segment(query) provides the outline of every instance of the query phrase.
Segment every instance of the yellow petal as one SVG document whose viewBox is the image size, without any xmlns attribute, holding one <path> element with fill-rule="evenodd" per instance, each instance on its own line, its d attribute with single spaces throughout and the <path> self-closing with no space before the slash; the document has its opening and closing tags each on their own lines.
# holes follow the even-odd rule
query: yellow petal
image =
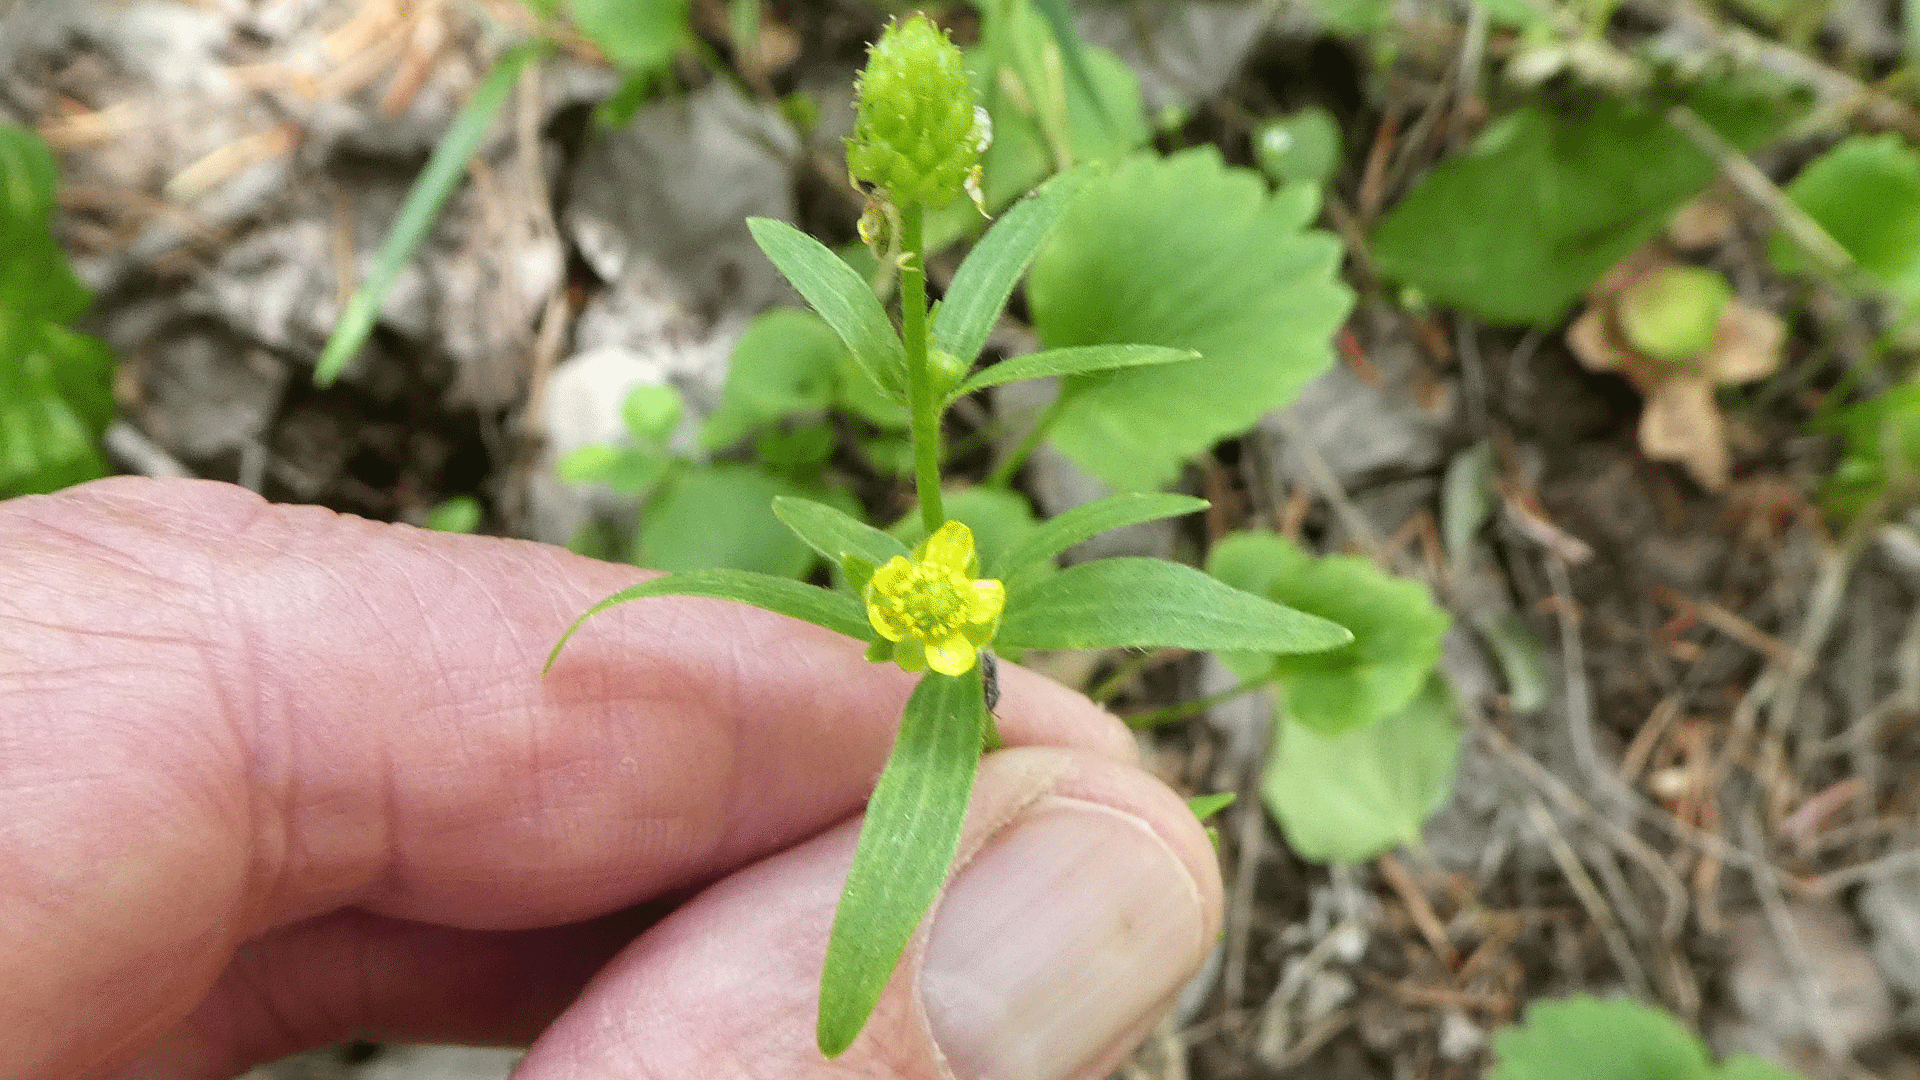
<svg viewBox="0 0 1920 1080">
<path fill-rule="evenodd" d="M 954 676 L 963 674 L 975 665 L 978 650 L 962 635 L 957 633 L 935 641 L 929 641 L 926 646 L 925 653 L 928 666 L 940 674 Z"/>
<path fill-rule="evenodd" d="M 892 642 L 904 641 L 910 631 L 910 626 L 900 618 L 901 613 L 895 605 L 882 600 L 878 603 L 868 602 L 867 611 L 870 625 L 885 639 Z"/>
<path fill-rule="evenodd" d="M 911 565 L 905 557 L 896 555 L 885 564 L 875 570 L 869 582 L 868 589 L 869 597 L 875 593 L 888 596 L 895 596 L 899 591 L 905 577 L 910 573 Z"/>
<path fill-rule="evenodd" d="M 921 557 L 922 562 L 957 572 L 964 572 L 974 556 L 974 539 L 968 527 L 957 520 L 950 520 L 940 526 L 925 542 L 925 550 Z"/>
<path fill-rule="evenodd" d="M 964 621 L 971 623 L 997 622 L 1005 607 L 1005 586 L 1000 580 L 987 579 L 970 581 L 966 590 L 967 606 Z"/>
</svg>

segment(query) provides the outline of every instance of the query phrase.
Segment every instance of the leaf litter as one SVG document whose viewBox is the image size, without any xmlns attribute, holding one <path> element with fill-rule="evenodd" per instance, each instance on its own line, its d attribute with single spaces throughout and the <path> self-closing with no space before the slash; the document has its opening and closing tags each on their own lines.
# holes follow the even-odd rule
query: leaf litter
<svg viewBox="0 0 1920 1080">
<path fill-rule="evenodd" d="M 1594 208 L 1613 228 L 1596 285 L 1556 264 L 1504 302 L 1429 288 L 1427 299 L 1536 326 L 1509 328 L 1382 288 L 1407 259 L 1373 260 L 1361 243 L 1421 182 L 1484 136 L 1501 65 L 1534 61 L 1523 24 L 1420 11 L 1415 46 L 1383 58 L 1293 12 L 1250 38 L 1246 18 L 1091 19 L 1094 37 L 1157 69 L 1152 101 L 1181 111 L 1162 147 L 1215 143 L 1228 163 L 1246 163 L 1257 122 L 1313 104 L 1330 110 L 1348 144 L 1318 217 L 1348 243 L 1347 281 L 1366 298 L 1304 402 L 1329 402 L 1188 458 L 1179 484 L 1215 503 L 1202 534 L 1158 529 L 1150 545 L 1164 551 L 1253 526 L 1416 578 L 1454 618 L 1440 662 L 1465 726 L 1452 795 L 1413 846 L 1359 865 L 1316 867 L 1290 848 L 1257 796 L 1265 738 L 1194 723 L 1144 736 L 1147 761 L 1185 792 L 1241 791 L 1217 821 L 1232 900 L 1220 954 L 1122 1074 L 1136 1080 L 1483 1075 L 1499 1028 L 1541 997 L 1628 990 L 1660 1002 L 1705 1033 L 1715 1053 L 1750 1048 L 1817 1077 L 1920 1077 L 1914 885 L 1920 806 L 1920 524 L 1894 512 L 1829 523 L 1811 498 L 1829 458 L 1800 423 L 1844 365 L 1865 363 L 1877 313 L 1824 284 L 1802 305 L 1766 257 L 1776 221 L 1743 194 L 1669 223 L 1691 181 Z M 382 310 L 379 333 L 335 389 L 310 387 L 311 361 L 415 170 L 486 67 L 485 18 L 525 29 L 519 5 L 346 0 L 129 6 L 16 0 L 0 31 L 0 112 L 39 129 L 62 155 L 61 240 L 101 299 L 93 321 L 119 353 L 128 467 L 211 476 L 376 517 L 419 521 L 450 495 L 480 494 L 488 531 L 562 539 L 537 443 L 605 440 L 632 384 L 673 383 L 702 416 L 718 402 L 723 357 L 770 292 L 727 224 L 760 213 L 847 238 L 857 211 L 816 141 L 786 140 L 775 109 L 713 84 L 645 108 L 639 157 L 591 138 L 587 112 L 615 83 L 591 54 L 565 49 L 516 93 L 443 223 Z M 1733 285 L 1724 335 L 1677 374 L 1624 343 L 1618 304 L 1635 281 L 1681 262 L 1710 268 Z M 1191 657 L 1154 654 L 1059 670 L 1131 713 L 1221 689 L 1222 676 Z M 763 18 L 779 48 L 749 74 L 758 85 L 839 80 L 836 47 L 856 47 L 871 16 L 832 4 L 820 24 Z M 1854 107 L 1892 131 L 1916 131 L 1911 112 L 1814 53 L 1760 40 L 1759 64 L 1809 86 L 1831 134 Z M 260 1078 L 427 1076 L 415 1053 L 357 1045 L 262 1068 Z M 1681 14 L 1629 28 L 1703 63 L 1759 36 Z M 1856 4 L 1833 37 L 1868 59 L 1901 40 Z M 593 433 L 564 435 L 546 417 L 608 399 Z M 1197 92 L 1190 57 L 1232 53 L 1245 61 Z M 725 180 L 688 167 L 718 154 L 735 162 Z M 1588 306 L 1562 338 L 1556 318 L 1584 292 Z M 458 1075 L 502 1076 L 510 1059 L 494 1056 Z M 569 390 L 570 355 L 601 373 Z M 1450 462 L 1471 447 L 1477 463 L 1443 486 Z M 1631 252 L 1663 229 L 1675 249 Z M 989 346 L 1003 350 L 1025 328 L 1001 326 Z M 746 201 L 710 214 L 715 190 Z M 633 179 L 656 187 L 628 205 Z M 1369 391 L 1386 405 L 1346 408 Z"/>
</svg>

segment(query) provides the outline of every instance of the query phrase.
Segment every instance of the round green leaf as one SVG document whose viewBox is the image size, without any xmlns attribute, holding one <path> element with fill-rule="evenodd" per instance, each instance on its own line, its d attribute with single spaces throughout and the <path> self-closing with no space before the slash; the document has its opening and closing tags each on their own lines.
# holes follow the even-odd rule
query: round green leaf
<svg viewBox="0 0 1920 1080">
<path fill-rule="evenodd" d="M 1849 137 L 1807 166 L 1785 189 L 1789 197 L 1841 244 L 1865 272 L 1911 304 L 1920 297 L 1920 157 L 1895 134 Z M 1784 237 L 1776 236 L 1769 249 L 1774 261 L 1785 273 L 1805 270 L 1804 258 Z"/>
<path fill-rule="evenodd" d="M 1403 708 L 1418 694 L 1437 662 L 1449 620 L 1419 582 L 1386 574 L 1364 559 L 1340 556 L 1314 558 L 1283 537 L 1268 533 L 1238 533 L 1222 539 L 1209 554 L 1207 571 L 1229 584 L 1347 627 L 1355 634 L 1350 644 L 1313 654 L 1276 657 L 1225 655 L 1221 658 L 1246 679 L 1275 673 L 1284 691 L 1286 712 L 1298 722 L 1329 734 L 1360 727 Z"/>
<path fill-rule="evenodd" d="M 720 464 L 709 467 L 680 469 L 670 476 L 647 506 L 636 541 L 635 563 L 669 571 L 730 568 L 794 578 L 802 577 L 813 564 L 815 553 L 776 518 L 770 506 L 777 496 L 801 494 L 791 486 L 744 465 Z"/>
<path fill-rule="evenodd" d="M 1495 1064 L 1487 1080 L 1704 1080 L 1712 1080 L 1716 1073 L 1700 1041 L 1663 1010 L 1624 999 L 1603 1000 L 1582 995 L 1558 1001 L 1538 1001 L 1527 1010 L 1524 1024 L 1503 1028 L 1495 1037 Z"/>
<path fill-rule="evenodd" d="M 1313 106 L 1301 110 L 1291 116 L 1266 123 L 1255 132 L 1253 139 L 1255 159 L 1261 170 L 1276 183 L 1299 182 L 1321 184 L 1331 178 L 1339 167 L 1342 149 L 1340 129 L 1332 116 L 1324 107 Z"/>
<path fill-rule="evenodd" d="M 1426 818 L 1443 804 L 1450 792 L 1461 734 L 1453 698 L 1445 683 L 1435 676 L 1408 706 L 1364 727 L 1330 735 L 1288 718 L 1278 709 L 1273 749 L 1262 777 L 1262 796 L 1296 853 L 1315 862 L 1358 862 L 1417 838 Z"/>
<path fill-rule="evenodd" d="M 733 351 L 718 409 L 707 419 L 700 440 L 709 450 L 729 446 L 765 426 L 792 414 L 824 411 L 833 401 L 841 363 L 856 371 L 838 336 L 818 315 L 796 308 L 774 308 L 752 319 Z"/>
<path fill-rule="evenodd" d="M 679 391 L 669 385 L 640 385 L 631 390 L 623 404 L 622 419 L 628 431 L 636 441 L 643 443 L 665 443 L 678 425 L 684 410 L 684 404 Z"/>
<path fill-rule="evenodd" d="M 1070 398 L 1049 435 L 1057 447 L 1118 490 L 1151 490 L 1174 478 L 1186 458 L 1251 427 L 1263 413 L 1288 401 L 1331 362 L 1330 338 L 1350 309 L 1353 295 L 1337 278 L 1342 249 L 1335 237 L 1305 228 L 1318 211 L 1317 191 L 1304 185 L 1271 196 L 1259 173 L 1226 166 L 1214 149 L 1205 146 L 1166 158 L 1136 155 L 1088 183 L 1068 209 L 1030 274 L 1028 291 L 1037 329 L 1048 348 L 1140 342 L 1199 352 L 1197 361 L 1069 379 Z"/>
<path fill-rule="evenodd" d="M 687 0 L 571 0 L 573 18 L 583 34 L 603 51 L 618 67 L 631 72 L 646 72 L 664 67 L 681 43 L 689 37 Z"/>
<path fill-rule="evenodd" d="M 943 492 L 942 504 L 948 518 L 965 523 L 973 535 L 985 577 L 999 577 L 1005 570 L 1005 555 L 1035 532 L 1040 526 L 1027 500 L 1017 493 L 985 487 L 973 487 Z M 903 544 L 910 546 L 918 543 L 926 534 L 917 506 L 897 521 L 888 531 Z"/>
</svg>

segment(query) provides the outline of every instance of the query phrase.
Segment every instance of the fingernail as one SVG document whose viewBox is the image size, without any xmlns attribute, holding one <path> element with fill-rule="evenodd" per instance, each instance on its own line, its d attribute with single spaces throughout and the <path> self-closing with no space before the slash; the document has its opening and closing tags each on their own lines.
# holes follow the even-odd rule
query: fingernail
<svg viewBox="0 0 1920 1080">
<path fill-rule="evenodd" d="M 1199 890 L 1179 858 L 1142 820 L 1108 807 L 1050 795 L 1033 804 L 967 865 L 949 889 L 935 915 L 920 976 L 920 990 L 935 1039 L 960 1077 L 999 1080 L 1063 1080 L 1089 1064 L 1183 984 L 1204 953 L 1204 918 Z"/>
</svg>

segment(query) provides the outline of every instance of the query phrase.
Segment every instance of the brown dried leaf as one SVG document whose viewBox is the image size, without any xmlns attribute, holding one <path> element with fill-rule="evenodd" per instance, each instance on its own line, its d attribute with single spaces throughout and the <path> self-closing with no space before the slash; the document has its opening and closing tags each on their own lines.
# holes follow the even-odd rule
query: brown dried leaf
<svg viewBox="0 0 1920 1080">
<path fill-rule="evenodd" d="M 1715 348 L 1704 359 L 1708 374 L 1720 385 L 1736 385 L 1757 380 L 1773 374 L 1781 365 L 1786 332 L 1785 322 L 1772 312 L 1735 299 L 1727 305 L 1718 323 Z"/>
<path fill-rule="evenodd" d="M 1571 324 L 1566 333 L 1567 345 L 1581 363 L 1590 370 L 1623 373 L 1636 366 L 1637 355 L 1613 330 L 1611 324 L 1611 305 L 1596 300 Z"/>
<path fill-rule="evenodd" d="M 1648 395 L 1638 430 L 1640 446 L 1649 459 L 1679 462 L 1706 491 L 1723 491 L 1730 478 L 1730 464 L 1723 419 L 1714 396 L 1713 382 L 1702 376 L 1677 373 L 1661 381 Z"/>
</svg>

